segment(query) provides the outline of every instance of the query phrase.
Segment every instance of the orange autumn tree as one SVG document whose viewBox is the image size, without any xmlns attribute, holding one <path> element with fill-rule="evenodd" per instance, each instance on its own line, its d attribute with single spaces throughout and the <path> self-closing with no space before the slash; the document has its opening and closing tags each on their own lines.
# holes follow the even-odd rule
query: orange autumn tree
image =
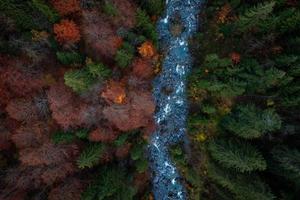
<svg viewBox="0 0 300 200">
<path fill-rule="evenodd" d="M 54 31 L 56 40 L 61 44 L 72 44 L 77 43 L 80 39 L 80 32 L 78 26 L 71 20 L 62 20 L 60 23 L 54 24 Z"/>
<path fill-rule="evenodd" d="M 225 23 L 225 22 L 227 19 L 231 11 L 231 7 L 230 4 L 225 4 L 217 14 L 217 23 Z"/>
<path fill-rule="evenodd" d="M 101 97 L 105 99 L 107 103 L 112 104 L 110 103 L 120 104 L 124 103 L 126 98 L 126 92 L 125 85 L 121 83 L 114 81 L 110 81 L 107 86 L 105 90 L 102 92 Z"/>
<path fill-rule="evenodd" d="M 67 15 L 76 13 L 80 11 L 80 4 L 78 0 L 52 0 L 51 3 L 53 6 L 61 16 L 65 16 Z"/>
<path fill-rule="evenodd" d="M 149 58 L 153 57 L 156 53 L 155 47 L 154 46 L 152 42 L 148 41 L 147 41 L 143 43 L 138 49 L 140 55 L 145 58 Z"/>
</svg>

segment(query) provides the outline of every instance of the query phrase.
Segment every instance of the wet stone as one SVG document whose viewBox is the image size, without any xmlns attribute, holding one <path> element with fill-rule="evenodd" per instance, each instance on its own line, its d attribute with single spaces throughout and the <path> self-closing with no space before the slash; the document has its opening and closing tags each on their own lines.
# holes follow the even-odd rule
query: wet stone
<svg viewBox="0 0 300 200">
<path fill-rule="evenodd" d="M 180 13 L 176 13 L 175 17 L 172 20 L 171 18 L 170 31 L 172 35 L 172 36 L 177 37 L 179 37 L 184 30 L 184 26 L 183 26 L 181 18 L 179 14 Z"/>
<path fill-rule="evenodd" d="M 162 87 L 161 91 L 163 94 L 168 96 L 169 95 L 173 93 L 174 89 L 170 86 L 165 86 L 163 87 Z"/>
</svg>

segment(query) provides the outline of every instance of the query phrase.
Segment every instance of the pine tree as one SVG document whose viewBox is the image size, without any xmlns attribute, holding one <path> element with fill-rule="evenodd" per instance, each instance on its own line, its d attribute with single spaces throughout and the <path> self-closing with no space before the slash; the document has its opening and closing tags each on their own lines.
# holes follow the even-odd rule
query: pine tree
<svg viewBox="0 0 300 200">
<path fill-rule="evenodd" d="M 259 151 L 253 146 L 248 143 L 239 141 L 219 139 L 214 141 L 210 142 L 209 147 L 209 151 L 213 159 L 215 160 L 223 166 L 227 168 L 231 168 L 235 169 L 240 172 L 249 172 L 257 170 L 261 171 L 266 169 L 266 162 Z"/>
<path fill-rule="evenodd" d="M 236 200 L 271 200 L 275 198 L 273 194 L 271 193 L 270 189 L 258 176 L 254 175 L 250 175 L 237 173 L 233 171 L 228 170 L 214 164 L 211 161 L 208 165 L 208 176 L 218 184 L 230 191 L 234 196 Z"/>
<path fill-rule="evenodd" d="M 245 85 L 244 84 L 245 89 L 248 94 L 259 93 L 264 93 L 269 89 L 278 85 L 279 85 L 280 81 L 285 78 L 286 73 L 285 72 L 274 67 L 266 68 L 265 68 L 261 65 L 260 65 L 256 59 L 244 59 L 240 64 L 239 66 L 241 70 L 240 72 L 236 74 L 237 78 L 242 81 Z"/>
<path fill-rule="evenodd" d="M 90 75 L 87 70 L 83 69 L 79 69 L 81 70 L 73 70 L 66 72 L 64 76 L 65 84 L 73 89 L 75 92 L 80 93 L 85 91 L 91 86 L 94 81 L 94 80 Z"/>
<path fill-rule="evenodd" d="M 277 146 L 273 148 L 271 152 L 273 160 L 272 165 L 270 165 L 271 170 L 276 174 L 279 176 L 282 176 L 295 184 L 296 188 L 300 188 L 300 152 L 299 150 L 290 148 L 286 146 Z"/>
<path fill-rule="evenodd" d="M 292 32 L 296 30 L 299 30 L 300 22 L 300 11 L 295 9 L 296 8 L 289 8 L 291 9 L 287 9 L 278 14 L 279 18 L 277 21 L 276 26 L 276 31 L 278 31 L 281 33 Z"/>
<path fill-rule="evenodd" d="M 53 143 L 58 144 L 65 144 L 70 143 L 74 141 L 76 137 L 73 133 L 69 132 L 66 132 L 60 131 L 58 132 L 57 132 L 52 135 L 52 139 Z"/>
<path fill-rule="evenodd" d="M 62 63 L 62 64 L 67 65 L 82 64 L 84 60 L 84 56 L 83 56 L 76 52 L 69 52 L 63 51 L 60 51 L 56 52 L 57 59 Z"/>
<path fill-rule="evenodd" d="M 104 13 L 109 16 L 113 17 L 118 15 L 118 11 L 114 4 L 110 2 L 106 1 L 105 2 L 103 8 Z"/>
<path fill-rule="evenodd" d="M 223 119 L 222 124 L 225 129 L 238 136 L 245 139 L 252 139 L 261 137 L 267 133 L 276 130 L 280 129 L 281 125 L 281 121 L 279 116 L 274 110 L 270 109 L 265 110 L 261 110 L 257 108 L 253 105 L 244 105 L 236 108 L 231 114 L 227 116 Z"/>
<path fill-rule="evenodd" d="M 103 144 L 97 143 L 92 143 L 88 145 L 81 153 L 77 161 L 77 163 L 78 167 L 82 169 L 85 168 L 90 168 L 98 164 L 101 158 L 101 156 L 105 149 L 105 147 Z"/>
<path fill-rule="evenodd" d="M 57 12 L 47 5 L 45 1 L 43 0 L 32 0 L 32 5 L 37 9 L 44 15 L 46 16 L 51 23 L 55 23 L 59 20 L 59 16 Z"/>
<path fill-rule="evenodd" d="M 267 19 L 267 18 L 271 13 L 272 12 L 275 5 L 275 2 L 273 1 L 269 1 L 271 2 L 267 2 L 261 3 L 255 6 L 250 8 L 244 12 L 244 14 L 239 16 L 239 18 L 236 22 L 236 25 L 239 31 L 244 32 L 259 25 L 259 23 Z"/>
<path fill-rule="evenodd" d="M 233 67 L 232 62 L 229 58 L 221 58 L 215 54 L 208 54 L 205 58 L 203 65 L 199 70 L 193 73 L 190 78 L 191 86 L 194 90 L 204 90 L 208 92 L 213 96 L 226 97 L 234 97 L 243 94 L 245 90 L 245 83 L 240 80 L 236 78 L 237 74 L 242 70 L 236 67 Z"/>
<path fill-rule="evenodd" d="M 155 27 L 151 22 L 149 16 L 147 16 L 146 12 L 140 9 L 137 10 L 136 19 L 137 23 L 136 27 L 141 33 L 143 35 L 147 38 L 151 40 L 157 46 L 158 38 Z"/>
<path fill-rule="evenodd" d="M 111 71 L 108 67 L 101 63 L 89 63 L 87 64 L 87 68 L 88 70 L 90 75 L 94 78 L 99 78 L 106 79 L 110 77 L 111 75 Z"/>
<path fill-rule="evenodd" d="M 92 183 L 82 195 L 82 200 L 92 200 L 96 199 L 103 200 L 108 200 L 112 199 L 117 200 L 132 200 L 134 196 L 136 193 L 136 189 L 131 186 L 130 185 L 125 173 L 123 169 L 115 167 L 115 166 L 102 167 L 100 175 L 95 179 L 94 183 Z"/>
<path fill-rule="evenodd" d="M 26 2 L 16 2 L 16 0 L 1 0 L 0 3 L 0 13 L 2 13 L 14 20 L 14 21 L 17 26 L 19 30 L 27 30 L 38 29 L 38 25 L 35 22 L 32 15 L 32 11 L 29 6 L 26 5 Z"/>
<path fill-rule="evenodd" d="M 87 129 L 80 129 L 75 131 L 75 135 L 80 139 L 87 139 L 88 137 L 88 133 L 89 133 Z"/>
<path fill-rule="evenodd" d="M 115 60 L 118 66 L 122 68 L 124 68 L 131 64 L 132 60 L 134 56 L 134 48 L 129 43 L 125 42 L 124 42 L 122 46 L 117 52 L 115 58 Z"/>
<path fill-rule="evenodd" d="M 161 16 L 163 11 L 164 11 L 165 3 L 165 1 L 163 0 L 143 0 L 142 3 L 142 7 L 145 8 L 145 9 L 150 16 Z"/>
</svg>

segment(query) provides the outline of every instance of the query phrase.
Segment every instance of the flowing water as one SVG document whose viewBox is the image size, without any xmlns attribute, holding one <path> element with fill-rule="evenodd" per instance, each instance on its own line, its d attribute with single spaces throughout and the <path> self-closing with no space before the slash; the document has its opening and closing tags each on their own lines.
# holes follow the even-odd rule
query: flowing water
<svg viewBox="0 0 300 200">
<path fill-rule="evenodd" d="M 186 81 L 187 75 L 191 68 L 192 60 L 188 46 L 188 39 L 196 32 L 198 23 L 197 19 L 202 0 L 166 0 L 166 8 L 164 16 L 160 19 L 157 25 L 157 30 L 159 34 L 160 47 L 165 51 L 165 56 L 161 73 L 153 82 L 153 93 L 157 107 L 157 111 L 155 115 L 155 120 L 157 127 L 156 132 L 152 135 L 149 147 L 149 157 L 151 169 L 153 170 L 153 193 L 156 200 L 176 200 L 187 199 L 186 191 L 184 187 L 181 183 L 180 176 L 174 164 L 171 160 L 169 155 L 168 148 L 172 145 L 181 141 L 185 138 L 186 128 L 187 107 L 186 92 Z"/>
</svg>

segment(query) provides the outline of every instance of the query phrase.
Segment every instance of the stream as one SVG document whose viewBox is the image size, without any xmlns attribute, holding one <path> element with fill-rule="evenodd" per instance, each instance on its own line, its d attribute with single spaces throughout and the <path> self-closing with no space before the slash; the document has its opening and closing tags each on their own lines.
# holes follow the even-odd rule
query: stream
<svg viewBox="0 0 300 200">
<path fill-rule="evenodd" d="M 157 24 L 157 29 L 159 36 L 160 47 L 165 53 L 164 59 L 161 72 L 153 82 L 153 94 L 157 108 L 154 118 L 157 126 L 156 131 L 152 134 L 149 146 L 149 155 L 150 167 L 153 172 L 153 192 L 155 200 L 183 200 L 187 199 L 187 194 L 185 189 L 181 182 L 181 177 L 170 157 L 168 150 L 170 146 L 186 140 L 186 129 L 188 106 L 186 95 L 186 79 L 192 64 L 192 59 L 189 51 L 188 42 L 189 38 L 197 31 L 198 19 L 198 15 L 201 5 L 202 0 L 166 0 L 166 9 L 164 14 Z"/>
</svg>

